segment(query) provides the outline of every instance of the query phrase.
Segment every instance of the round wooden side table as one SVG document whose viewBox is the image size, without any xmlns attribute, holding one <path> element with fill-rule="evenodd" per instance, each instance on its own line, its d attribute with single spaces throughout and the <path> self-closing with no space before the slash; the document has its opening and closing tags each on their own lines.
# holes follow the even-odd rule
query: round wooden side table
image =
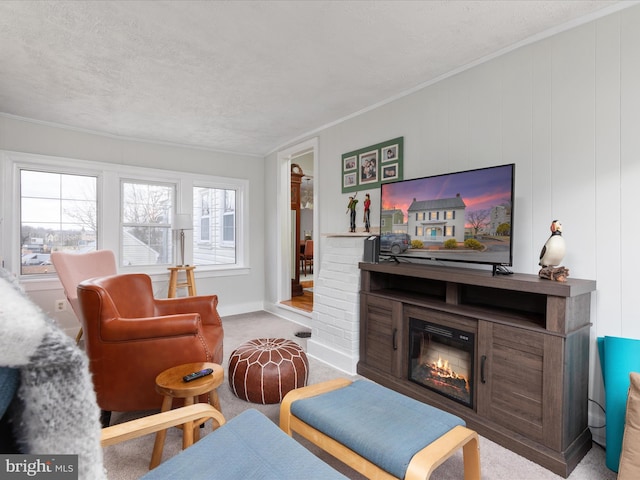
<svg viewBox="0 0 640 480">
<path fill-rule="evenodd" d="M 173 367 L 162 372 L 156 377 L 156 391 L 164 396 L 161 411 L 165 412 L 171 409 L 174 398 L 184 398 L 184 405 L 191 405 L 195 403 L 200 395 L 208 394 L 210 404 L 221 412 L 217 388 L 222 384 L 224 377 L 224 371 L 221 365 L 208 362 L 196 362 Z M 152 457 L 150 463 L 150 469 L 155 468 L 161 461 L 166 435 L 166 430 L 161 430 L 156 435 Z M 183 426 L 183 449 L 187 448 L 199 439 L 199 433 L 198 422 L 192 422 Z M 182 378 L 187 374 L 208 368 L 212 369 L 214 373 L 186 383 Z"/>
</svg>

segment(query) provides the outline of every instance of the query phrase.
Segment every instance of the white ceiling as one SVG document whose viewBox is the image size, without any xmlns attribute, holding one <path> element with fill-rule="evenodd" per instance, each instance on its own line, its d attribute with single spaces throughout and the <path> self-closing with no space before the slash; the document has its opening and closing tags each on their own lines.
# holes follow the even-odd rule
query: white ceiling
<svg viewBox="0 0 640 480">
<path fill-rule="evenodd" d="M 0 1 L 0 113 L 126 137 L 196 146 L 216 150 L 263 155 L 317 129 L 426 84 L 453 71 L 531 39 L 619 8 L 624 3 L 610 0 L 578 1 L 171 1 L 4 1 Z"/>
</svg>

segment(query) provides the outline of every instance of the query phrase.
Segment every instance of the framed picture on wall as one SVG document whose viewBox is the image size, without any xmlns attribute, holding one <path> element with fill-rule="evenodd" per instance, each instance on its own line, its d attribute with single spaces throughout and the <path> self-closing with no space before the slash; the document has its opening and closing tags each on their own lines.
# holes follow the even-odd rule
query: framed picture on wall
<svg viewBox="0 0 640 480">
<path fill-rule="evenodd" d="M 342 178 L 342 193 L 347 193 L 379 187 L 381 183 L 403 179 L 403 136 L 393 139 L 343 154 L 341 158 L 342 162 L 341 168 Z"/>
<path fill-rule="evenodd" d="M 392 145 L 384 147 L 382 150 L 382 160 L 380 160 L 384 163 L 397 160 L 398 158 L 398 145 L 396 144 L 397 145 Z"/>
<path fill-rule="evenodd" d="M 398 166 L 397 162 L 392 164 L 382 166 L 382 181 L 389 181 L 398 179 Z"/>
<path fill-rule="evenodd" d="M 344 174 L 343 179 L 343 189 L 353 187 L 357 185 L 357 174 L 358 173 L 354 172 L 352 173 Z"/>
<path fill-rule="evenodd" d="M 360 154 L 359 159 L 359 183 L 362 184 L 378 183 L 378 150 L 371 151 Z"/>
<path fill-rule="evenodd" d="M 357 167 L 357 157 L 356 155 L 343 159 L 343 171 L 347 172 L 350 171 L 355 170 Z"/>
</svg>

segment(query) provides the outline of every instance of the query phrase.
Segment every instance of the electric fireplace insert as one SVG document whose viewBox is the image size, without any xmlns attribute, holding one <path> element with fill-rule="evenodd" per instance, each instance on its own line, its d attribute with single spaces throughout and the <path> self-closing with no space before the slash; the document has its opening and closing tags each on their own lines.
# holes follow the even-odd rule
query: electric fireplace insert
<svg viewBox="0 0 640 480">
<path fill-rule="evenodd" d="M 474 333 L 468 332 L 410 317 L 409 380 L 473 409 L 475 341 Z"/>
</svg>

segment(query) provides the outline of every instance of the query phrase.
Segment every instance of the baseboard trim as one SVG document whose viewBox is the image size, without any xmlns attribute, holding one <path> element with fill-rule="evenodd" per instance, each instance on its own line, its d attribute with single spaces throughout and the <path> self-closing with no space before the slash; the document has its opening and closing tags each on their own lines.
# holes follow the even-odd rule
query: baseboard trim
<svg viewBox="0 0 640 480">
<path fill-rule="evenodd" d="M 226 316 L 242 314 L 265 310 L 263 302 L 250 302 L 252 303 L 235 304 L 231 306 L 225 306 L 219 303 L 217 309 L 220 316 L 224 318 Z"/>
<path fill-rule="evenodd" d="M 311 313 L 280 304 L 266 303 L 264 306 L 263 310 L 285 319 L 309 328 L 311 328 Z"/>
<path fill-rule="evenodd" d="M 312 336 L 308 341 L 307 346 L 307 354 L 329 365 L 350 375 L 357 375 L 357 368 L 358 358 L 354 358 L 327 345 L 320 342 Z"/>
</svg>

